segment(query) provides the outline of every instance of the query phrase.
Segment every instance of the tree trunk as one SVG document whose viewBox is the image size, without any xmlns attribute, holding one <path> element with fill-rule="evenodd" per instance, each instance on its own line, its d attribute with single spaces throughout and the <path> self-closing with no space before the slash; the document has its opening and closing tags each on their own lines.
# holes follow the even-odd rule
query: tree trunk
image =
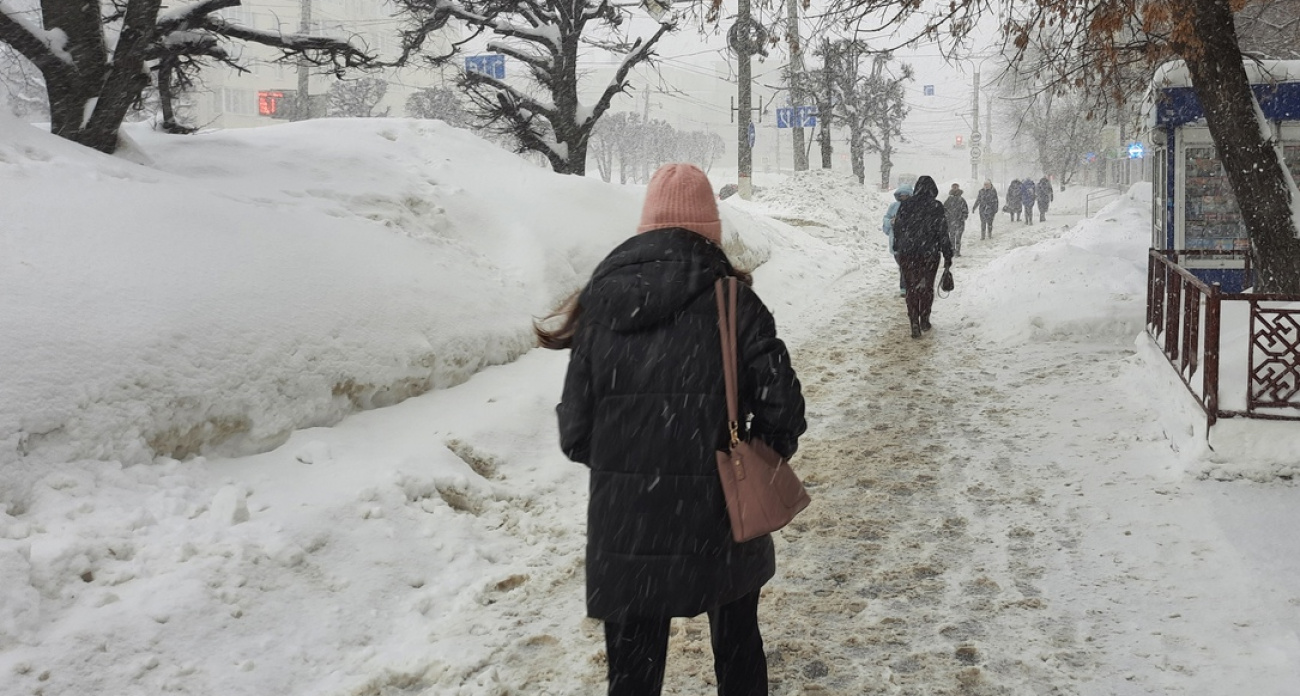
<svg viewBox="0 0 1300 696">
<path fill-rule="evenodd" d="M 893 151 L 890 133 L 890 124 L 886 119 L 883 137 L 883 145 L 880 152 L 880 156 L 881 190 L 888 190 L 890 187 L 890 182 L 892 166 L 891 156 Z"/>
<path fill-rule="evenodd" d="M 1252 244 L 1259 291 L 1266 292 L 1300 293 L 1300 244 L 1292 217 L 1291 200 L 1278 147 L 1254 125 L 1259 121 L 1258 108 L 1245 71 L 1233 23 L 1233 16 L 1227 0 L 1192 0 L 1194 32 L 1202 44 L 1197 49 L 1183 51 L 1192 79 L 1194 90 L 1204 109 L 1208 126 L 1235 197 Z"/>
<path fill-rule="evenodd" d="M 860 185 L 865 183 L 865 148 L 863 144 L 862 127 L 859 125 L 852 125 L 850 135 L 850 155 L 852 170 Z"/>
<path fill-rule="evenodd" d="M 144 53 L 152 36 L 161 0 L 134 0 L 127 5 L 122 29 L 117 39 L 110 62 L 98 3 L 88 3 L 77 0 L 45 0 L 42 4 L 42 20 L 45 28 L 61 30 L 66 37 L 64 48 L 73 60 L 76 69 L 68 71 L 44 71 L 51 114 L 51 133 L 106 153 L 112 153 L 118 145 L 118 131 L 131 105 L 137 102 L 149 79 L 144 64 Z"/>
<path fill-rule="evenodd" d="M 819 117 L 820 128 L 819 135 L 819 142 L 821 158 L 821 165 L 822 169 L 831 169 L 833 152 L 830 128 L 831 118 L 827 117 L 823 118 Z M 819 105 L 819 113 L 824 114 L 829 114 L 831 110 L 829 103 L 823 105 Z"/>
</svg>

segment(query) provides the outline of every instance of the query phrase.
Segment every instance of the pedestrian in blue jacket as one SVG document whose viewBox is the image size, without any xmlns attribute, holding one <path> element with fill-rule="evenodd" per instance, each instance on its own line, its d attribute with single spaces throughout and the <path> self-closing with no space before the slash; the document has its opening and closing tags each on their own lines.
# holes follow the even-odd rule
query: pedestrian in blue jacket
<svg viewBox="0 0 1300 696">
<path fill-rule="evenodd" d="M 906 296 L 906 289 L 902 269 L 895 246 L 894 227 L 894 222 L 902 202 L 911 197 L 913 190 L 912 185 L 902 184 L 894 192 L 895 201 L 891 204 L 884 217 L 882 227 L 889 240 L 889 251 L 899 265 L 899 296 Z"/>
</svg>

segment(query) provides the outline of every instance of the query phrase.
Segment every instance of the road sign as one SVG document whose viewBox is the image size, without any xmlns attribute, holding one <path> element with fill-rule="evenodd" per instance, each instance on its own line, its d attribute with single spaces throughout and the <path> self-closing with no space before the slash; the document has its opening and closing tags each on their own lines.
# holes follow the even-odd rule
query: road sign
<svg viewBox="0 0 1300 696">
<path fill-rule="evenodd" d="M 1145 151 L 1144 145 L 1140 142 L 1133 142 L 1128 145 L 1127 151 L 1129 159 L 1139 159 L 1144 157 Z"/>
<path fill-rule="evenodd" d="M 923 96 L 934 96 L 935 92 L 934 85 L 923 85 Z"/>
<path fill-rule="evenodd" d="M 465 57 L 465 71 L 478 73 L 498 80 L 505 79 L 505 56 L 498 54 L 484 54 Z"/>
<path fill-rule="evenodd" d="M 801 106 L 796 108 L 796 116 L 800 127 L 810 128 L 817 126 L 817 119 L 818 111 L 816 106 Z"/>
<path fill-rule="evenodd" d="M 977 161 L 981 158 L 982 154 L 982 150 L 980 146 L 976 145 L 971 145 L 969 149 L 970 153 L 970 159 L 973 161 Z"/>
<path fill-rule="evenodd" d="M 748 144 L 751 149 L 754 145 L 756 140 L 756 129 L 754 123 L 750 122 L 748 125 Z"/>
<path fill-rule="evenodd" d="M 777 128 L 811 128 L 817 126 L 817 108 L 813 106 L 799 106 L 799 107 L 776 108 L 776 118 Z"/>
<path fill-rule="evenodd" d="M 792 128 L 791 123 L 793 119 L 794 108 L 776 108 L 776 120 L 777 128 L 781 129 L 786 128 Z"/>
<path fill-rule="evenodd" d="M 980 143 L 982 139 L 982 135 L 979 131 L 975 131 L 970 134 L 969 138 L 972 145 Z"/>
</svg>

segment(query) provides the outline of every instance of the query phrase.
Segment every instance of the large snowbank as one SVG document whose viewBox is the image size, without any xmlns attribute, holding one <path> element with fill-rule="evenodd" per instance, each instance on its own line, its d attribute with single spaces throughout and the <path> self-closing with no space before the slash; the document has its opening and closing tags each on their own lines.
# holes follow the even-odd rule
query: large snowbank
<svg viewBox="0 0 1300 696">
<path fill-rule="evenodd" d="M 642 189 L 552 174 L 441 122 L 393 119 L 331 120 L 177 138 L 137 129 L 127 160 L 95 154 L 7 117 L 0 121 L 0 219 L 5 220 L 0 270 L 0 464 L 6 471 L 86 458 L 141 463 L 159 454 L 180 458 L 198 453 L 246 453 L 275 447 L 295 428 L 329 424 L 355 410 L 395 403 L 415 394 L 461 382 L 483 366 L 510 361 L 531 347 L 530 323 L 583 281 L 596 262 L 636 226 Z M 773 233 L 742 211 L 726 214 L 727 249 L 751 269 L 768 260 Z"/>
<path fill-rule="evenodd" d="M 959 289 L 964 322 L 993 348 L 1025 341 L 1105 342 L 1125 346 L 1135 341 L 1149 388 L 1142 392 L 1150 401 L 1150 412 L 1162 425 L 1176 454 L 1181 472 L 1208 478 L 1269 480 L 1300 475 L 1300 424 L 1249 419 L 1222 419 L 1207 433 L 1205 415 L 1162 353 L 1152 343 L 1145 332 L 1146 263 L 1150 220 L 1150 184 L 1141 182 L 1093 216 L 1078 223 L 1062 235 L 1014 249 L 964 279 L 958 267 Z M 1224 308 L 1220 406 L 1244 411 L 1246 370 L 1247 314 L 1242 303 L 1231 303 Z M 1192 381 L 1199 386 L 1199 372 Z"/>
<path fill-rule="evenodd" d="M 1144 327 L 1146 264 L 1150 203 L 1150 184 L 1134 184 L 1126 194 L 1060 236 L 1012 250 L 961 281 L 966 320 L 985 340 L 995 343 L 1087 337 L 1126 343 Z"/>
</svg>

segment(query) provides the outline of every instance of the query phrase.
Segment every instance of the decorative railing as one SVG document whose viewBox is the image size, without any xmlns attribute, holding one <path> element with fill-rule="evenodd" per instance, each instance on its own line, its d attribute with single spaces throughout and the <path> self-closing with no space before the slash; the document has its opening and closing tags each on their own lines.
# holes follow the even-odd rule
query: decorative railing
<svg viewBox="0 0 1300 696">
<path fill-rule="evenodd" d="M 1223 293 L 1218 283 L 1206 284 L 1178 262 L 1199 257 L 1243 259 L 1246 277 L 1251 278 L 1250 255 L 1244 252 L 1204 251 L 1173 251 L 1153 249 L 1149 251 L 1146 330 L 1207 415 L 1207 431 L 1221 418 L 1239 417 L 1284 420 L 1300 420 L 1300 295 L 1239 293 Z M 1247 346 L 1222 345 L 1224 309 L 1239 301 L 1249 306 Z M 1242 408 L 1223 407 L 1222 360 L 1226 352 L 1234 362 L 1244 362 L 1245 383 L 1230 385 L 1245 390 Z M 1229 393 L 1234 406 L 1241 393 Z"/>
</svg>

